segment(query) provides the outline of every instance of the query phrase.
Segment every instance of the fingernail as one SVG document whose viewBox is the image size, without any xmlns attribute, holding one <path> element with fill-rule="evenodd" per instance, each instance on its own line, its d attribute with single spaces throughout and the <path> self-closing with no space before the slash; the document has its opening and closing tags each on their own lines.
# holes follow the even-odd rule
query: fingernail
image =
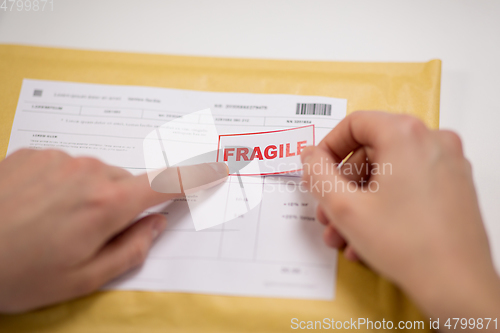
<svg viewBox="0 0 500 333">
<path fill-rule="evenodd" d="M 300 153 L 302 164 L 307 163 L 308 160 L 312 155 L 314 151 L 314 147 L 312 146 L 311 146 L 304 148 L 304 150 Z"/>
<path fill-rule="evenodd" d="M 153 219 L 152 224 L 152 234 L 153 240 L 157 238 L 160 234 L 166 227 L 166 218 L 160 215 L 156 215 Z"/>
<path fill-rule="evenodd" d="M 224 177 L 228 176 L 229 172 L 228 166 L 224 163 L 220 162 L 216 162 L 212 163 L 208 163 L 208 164 L 221 178 Z"/>
</svg>

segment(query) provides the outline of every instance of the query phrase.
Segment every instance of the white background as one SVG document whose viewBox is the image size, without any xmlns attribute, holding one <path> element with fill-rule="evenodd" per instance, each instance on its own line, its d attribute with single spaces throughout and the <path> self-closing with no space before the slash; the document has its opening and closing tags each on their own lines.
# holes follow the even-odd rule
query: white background
<svg viewBox="0 0 500 333">
<path fill-rule="evenodd" d="M 102 50 L 209 56 L 310 60 L 351 61 L 425 61 L 435 58 L 443 59 L 441 107 L 441 127 L 455 130 L 462 136 L 466 153 L 472 163 L 484 218 L 493 244 L 497 267 L 500 267 L 500 173 L 496 170 L 500 165 L 500 104 L 498 90 L 500 86 L 500 1 L 439 1 L 421 0 L 412 2 L 403 0 L 381 1 L 284 0 L 206 1 L 180 0 L 176 1 L 118 0 L 53 0 L 54 10 L 50 12 L 16 12 L 0 11 L 0 43 L 9 43 Z"/>
</svg>

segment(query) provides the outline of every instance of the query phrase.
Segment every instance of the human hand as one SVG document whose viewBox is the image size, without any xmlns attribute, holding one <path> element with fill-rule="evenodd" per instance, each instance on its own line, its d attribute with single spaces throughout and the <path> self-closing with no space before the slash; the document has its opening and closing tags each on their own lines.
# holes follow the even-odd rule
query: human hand
<svg viewBox="0 0 500 333">
<path fill-rule="evenodd" d="M 450 131 L 432 131 L 416 118 L 379 112 L 356 112 L 346 118 L 333 129 L 317 147 L 306 148 L 301 154 L 304 165 L 304 179 L 319 202 L 318 219 L 326 226 L 324 236 L 326 243 L 334 247 L 346 246 L 345 255 L 351 259 L 359 258 L 407 291 L 427 313 L 436 317 L 451 316 L 464 318 L 468 315 L 498 317 L 500 295 L 499 280 L 494 270 L 473 184 L 470 164 L 464 157 L 459 137 Z M 353 151 L 354 153 L 340 169 L 332 166 L 346 158 Z"/>
<path fill-rule="evenodd" d="M 147 216 L 132 224 L 134 218 L 144 210 L 183 194 L 166 194 L 153 191 L 149 184 L 147 175 L 133 176 L 122 168 L 109 166 L 93 158 L 73 158 L 62 152 L 54 150 L 39 151 L 24 149 L 12 154 L 0 163 L 0 312 L 20 312 L 66 300 L 90 293 L 112 279 L 143 262 L 154 239 L 166 226 L 165 218 L 159 214 Z M 208 184 L 214 185 L 223 181 L 227 176 L 227 169 L 223 163 L 190 166 L 188 171 L 204 177 L 194 177 L 190 184 L 193 189 Z"/>
</svg>

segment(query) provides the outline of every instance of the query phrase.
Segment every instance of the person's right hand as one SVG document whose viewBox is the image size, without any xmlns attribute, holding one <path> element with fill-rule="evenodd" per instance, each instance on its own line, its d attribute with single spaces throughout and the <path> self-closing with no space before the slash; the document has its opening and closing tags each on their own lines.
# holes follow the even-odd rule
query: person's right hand
<svg viewBox="0 0 500 333">
<path fill-rule="evenodd" d="M 306 148 L 301 154 L 304 165 L 304 179 L 319 202 L 318 218 L 326 227 L 324 237 L 328 245 L 341 248 L 347 243 L 345 254 L 350 259 L 359 258 L 407 291 L 427 313 L 435 317 L 483 318 L 488 317 L 497 318 L 500 314 L 500 283 L 494 269 L 473 183 L 470 163 L 465 159 L 459 137 L 450 131 L 432 131 L 414 117 L 376 112 L 355 112 L 347 117 L 332 130 L 317 147 Z M 333 167 L 351 153 L 355 152 L 340 169 Z"/>
</svg>

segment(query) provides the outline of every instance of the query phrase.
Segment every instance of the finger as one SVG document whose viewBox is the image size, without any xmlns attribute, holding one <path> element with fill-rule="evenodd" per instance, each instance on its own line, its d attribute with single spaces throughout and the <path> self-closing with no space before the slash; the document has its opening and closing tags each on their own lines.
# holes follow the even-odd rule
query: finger
<svg viewBox="0 0 500 333">
<path fill-rule="evenodd" d="M 224 163 L 207 163 L 191 166 L 185 166 L 177 168 L 169 168 L 158 174 L 152 180 L 150 186 L 150 175 L 144 174 L 139 176 L 126 178 L 121 181 L 121 185 L 124 191 L 129 195 L 127 201 L 131 214 L 137 214 L 150 207 L 172 199 L 181 196 L 219 184 L 227 179 L 228 175 L 228 169 Z M 177 187 L 173 185 L 180 185 Z"/>
<path fill-rule="evenodd" d="M 439 142 L 442 149 L 444 153 L 451 155 L 449 156 L 463 157 L 464 155 L 463 150 L 463 146 L 460 138 L 455 132 L 447 130 L 440 130 L 438 131 L 433 131 L 433 134 Z"/>
<path fill-rule="evenodd" d="M 346 244 L 345 240 L 335 228 L 334 226 L 330 225 L 328 225 L 325 229 L 323 235 L 324 242 L 330 247 L 334 248 L 339 249 L 343 248 Z"/>
<path fill-rule="evenodd" d="M 156 191 L 162 193 L 183 193 L 188 194 L 212 187 L 220 183 L 226 179 L 228 175 L 228 166 L 224 163 L 206 163 L 201 164 L 177 167 L 169 167 L 165 169 L 149 172 L 148 176 L 151 184 L 151 188 Z"/>
<path fill-rule="evenodd" d="M 348 180 L 339 173 L 338 166 L 334 161 L 330 154 L 317 147 L 307 147 L 302 151 L 301 156 L 303 167 L 303 174 L 302 179 L 307 184 L 306 187 L 320 203 L 321 207 L 329 207 L 329 205 L 335 197 L 344 196 L 348 188 Z"/>
<path fill-rule="evenodd" d="M 218 183 L 225 181 L 228 176 L 228 171 L 225 163 L 210 163 L 186 167 L 172 168 L 168 168 L 166 173 L 158 173 L 155 175 L 161 177 L 159 182 L 153 184 L 155 188 L 169 191 L 172 188 L 169 182 L 175 182 L 187 184 L 185 190 L 180 185 L 180 193 L 161 193 L 152 189 L 150 182 L 150 174 L 144 174 L 137 176 L 124 177 L 115 182 L 115 188 L 111 191 L 106 203 L 106 211 L 102 214 L 107 214 L 110 218 L 100 219 L 101 222 L 99 226 L 93 227 L 91 231 L 94 236 L 98 246 L 108 240 L 128 226 L 138 215 L 146 209 L 184 195 L 189 191 L 203 189 L 209 186 L 214 186 Z M 168 170 L 182 169 L 182 171 L 173 173 Z M 190 179 L 189 176 L 193 176 L 194 180 Z M 182 174 L 182 180 L 178 175 Z M 218 164 L 214 166 L 209 164 Z"/>
<path fill-rule="evenodd" d="M 378 147 L 387 139 L 388 133 L 392 126 L 397 116 L 382 112 L 374 111 L 359 111 L 351 114 L 342 120 L 317 146 L 329 152 L 337 163 L 340 163 L 347 155 L 361 146 Z"/>
<path fill-rule="evenodd" d="M 131 173 L 124 169 L 119 167 L 108 165 L 96 158 L 90 157 L 78 157 L 73 159 L 74 164 L 76 164 L 84 168 L 88 171 L 94 174 L 94 177 L 98 173 L 103 174 L 109 179 L 114 180 L 118 180 L 127 177 L 132 177 Z"/>
<path fill-rule="evenodd" d="M 329 221 L 323 210 L 319 204 L 317 208 L 316 216 L 318 220 L 322 225 L 327 226 L 329 223 Z"/>
<path fill-rule="evenodd" d="M 344 238 L 342 236 L 330 222 L 320 205 L 318 205 L 317 212 L 317 217 L 321 224 L 325 225 L 326 227 L 324 231 L 323 236 L 325 243 L 330 247 L 339 249 L 344 247 L 346 243 Z"/>
<path fill-rule="evenodd" d="M 329 153 L 316 147 L 307 147 L 301 154 L 303 162 L 303 176 L 302 178 L 305 183 L 304 187 L 317 199 L 327 220 L 344 236 L 348 238 L 351 232 L 359 228 L 359 220 L 355 218 L 356 212 L 356 207 L 365 204 L 363 199 L 367 194 L 359 190 L 360 185 L 357 182 L 349 181 L 338 172 L 336 163 L 332 163 L 333 161 Z"/>
<path fill-rule="evenodd" d="M 349 180 L 354 180 L 352 181 L 358 182 L 362 180 L 367 180 L 370 172 L 370 167 L 367 159 L 367 155 L 365 147 L 361 147 L 356 149 L 352 155 L 342 164 L 339 170 L 339 173 Z"/>
<path fill-rule="evenodd" d="M 26 148 L 22 148 L 17 150 L 11 154 L 5 157 L 12 161 L 21 162 L 25 161 L 28 158 L 37 152 L 38 150 Z"/>
<path fill-rule="evenodd" d="M 149 215 L 135 223 L 107 244 L 79 270 L 75 277 L 75 283 L 78 294 L 87 294 L 97 289 L 114 278 L 142 264 L 155 238 L 166 226 L 166 219 L 161 215 Z"/>
</svg>

